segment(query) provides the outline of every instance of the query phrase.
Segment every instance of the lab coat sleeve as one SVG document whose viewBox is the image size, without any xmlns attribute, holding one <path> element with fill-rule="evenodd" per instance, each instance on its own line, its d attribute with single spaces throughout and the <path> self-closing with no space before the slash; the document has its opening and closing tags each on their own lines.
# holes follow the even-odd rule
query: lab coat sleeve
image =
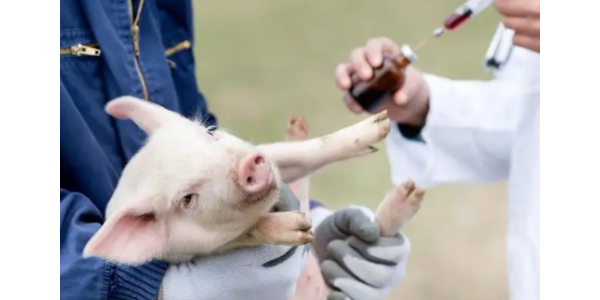
<svg viewBox="0 0 600 300">
<path fill-rule="evenodd" d="M 421 132 L 422 141 L 405 138 L 395 124 L 386 140 L 386 147 L 391 169 L 392 180 L 396 185 L 410 178 L 423 187 L 431 187 L 442 184 L 455 183 L 477 183 L 504 180 L 508 176 L 511 144 L 520 119 L 523 103 L 529 99 L 531 93 L 540 92 L 536 87 L 520 84 L 512 80 L 500 79 L 480 81 L 454 80 L 426 74 L 425 78 L 430 90 L 430 107 L 425 126 Z"/>
</svg>

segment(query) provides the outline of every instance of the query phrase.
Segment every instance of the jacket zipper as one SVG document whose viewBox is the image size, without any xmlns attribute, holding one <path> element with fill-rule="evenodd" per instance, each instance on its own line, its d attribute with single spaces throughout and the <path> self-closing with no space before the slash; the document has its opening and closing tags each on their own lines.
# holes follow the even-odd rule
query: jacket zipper
<svg viewBox="0 0 600 300">
<path fill-rule="evenodd" d="M 79 44 L 72 46 L 68 48 L 60 49 L 60 55 L 85 56 L 90 56 L 99 57 L 101 53 L 101 49 L 98 49 L 98 44 L 93 43 L 95 44 Z"/>
<path fill-rule="evenodd" d="M 127 0 L 129 11 L 129 16 L 131 27 L 132 38 L 134 55 L 134 64 L 140 80 L 142 86 L 142 90 L 144 99 L 148 101 L 149 97 L 146 83 L 140 66 L 139 57 L 140 48 L 139 43 L 139 25 L 138 25 L 141 14 L 141 11 L 145 0 L 140 0 L 139 6 L 137 12 L 135 19 L 134 20 L 133 13 L 133 0 Z"/>
<path fill-rule="evenodd" d="M 168 57 L 173 55 L 183 50 L 189 49 L 191 48 L 191 44 L 189 40 L 185 40 L 165 50 L 165 55 Z M 167 62 L 170 68 L 176 68 L 176 63 L 173 61 L 167 58 Z"/>
<path fill-rule="evenodd" d="M 191 44 L 190 41 L 186 40 L 184 41 L 179 43 L 167 49 L 166 48 L 165 54 L 166 56 L 170 56 L 178 52 L 184 50 L 189 49 L 191 48 Z"/>
</svg>

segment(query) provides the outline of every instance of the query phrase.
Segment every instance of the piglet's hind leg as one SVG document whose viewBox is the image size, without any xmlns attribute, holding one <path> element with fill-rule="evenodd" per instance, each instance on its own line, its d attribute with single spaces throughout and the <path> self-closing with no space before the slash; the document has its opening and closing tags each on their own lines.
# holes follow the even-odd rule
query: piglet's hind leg
<svg viewBox="0 0 600 300">
<path fill-rule="evenodd" d="M 380 227 L 382 236 L 393 236 L 407 224 L 419 210 L 424 197 L 425 191 L 415 185 L 413 181 L 409 180 L 393 189 L 387 193 L 384 199 L 380 204 L 376 213 L 376 220 Z"/>
<path fill-rule="evenodd" d="M 287 184 L 294 193 L 300 202 L 300 211 L 308 213 L 309 201 L 309 178 L 310 174 L 293 181 Z M 292 116 L 289 121 L 287 127 L 287 137 L 289 141 L 302 141 L 307 139 L 308 135 L 308 123 L 303 117 L 299 116 Z"/>
</svg>

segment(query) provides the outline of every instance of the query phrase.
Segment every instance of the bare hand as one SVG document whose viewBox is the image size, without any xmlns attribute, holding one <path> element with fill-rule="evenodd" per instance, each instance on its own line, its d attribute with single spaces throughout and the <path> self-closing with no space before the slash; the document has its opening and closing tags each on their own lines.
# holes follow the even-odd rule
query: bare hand
<svg viewBox="0 0 600 300">
<path fill-rule="evenodd" d="M 497 0 L 495 3 L 495 8 L 502 16 L 505 27 L 515 30 L 513 41 L 515 45 L 523 47 L 539 53 L 540 51 L 540 4 L 539 0 Z"/>
<path fill-rule="evenodd" d="M 429 94 L 427 87 L 420 72 L 410 66 L 406 73 L 406 80 L 404 86 L 399 90 L 392 94 L 375 112 L 387 110 L 389 118 L 395 121 L 415 125 L 421 125 L 427 112 Z M 398 54 L 400 50 L 397 44 L 390 39 L 385 37 L 370 39 L 365 46 L 354 49 L 351 53 L 349 63 L 339 65 L 336 69 L 336 82 L 339 88 L 343 91 L 348 91 L 351 87 L 351 77 L 355 72 L 362 80 L 369 80 L 373 75 L 373 70 L 381 66 L 383 62 L 383 53 Z M 349 109 L 356 114 L 360 114 L 364 111 L 357 102 L 347 93 L 344 95 L 344 102 Z"/>
</svg>

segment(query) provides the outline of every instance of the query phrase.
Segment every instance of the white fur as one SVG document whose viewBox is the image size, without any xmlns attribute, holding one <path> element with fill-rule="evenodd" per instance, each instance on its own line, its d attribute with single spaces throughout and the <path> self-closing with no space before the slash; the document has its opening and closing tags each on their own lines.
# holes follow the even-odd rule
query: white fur
<svg viewBox="0 0 600 300">
<path fill-rule="evenodd" d="M 132 120 L 149 135 L 148 141 L 126 166 L 107 208 L 106 215 L 107 221 L 87 245 L 84 254 L 127 264 L 138 264 L 156 258 L 174 262 L 188 260 L 196 256 L 239 247 L 266 243 L 296 245 L 308 243 L 312 240 L 310 219 L 306 215 L 296 212 L 268 213 L 279 198 L 278 189 L 282 181 L 289 182 L 303 178 L 327 164 L 372 153 L 370 145 L 383 139 L 389 131 L 390 123 L 384 112 L 327 136 L 304 141 L 284 142 L 256 147 L 224 131 L 216 130 L 212 135 L 202 123 L 190 120 L 150 102 L 131 97 L 121 97 L 108 103 L 107 112 L 115 117 Z M 274 180 L 274 188 L 260 200 L 248 202 L 248 193 L 241 189 L 237 177 L 241 159 L 257 153 L 264 155 L 271 168 Z M 188 195 L 193 195 L 188 206 L 183 199 Z"/>
</svg>

